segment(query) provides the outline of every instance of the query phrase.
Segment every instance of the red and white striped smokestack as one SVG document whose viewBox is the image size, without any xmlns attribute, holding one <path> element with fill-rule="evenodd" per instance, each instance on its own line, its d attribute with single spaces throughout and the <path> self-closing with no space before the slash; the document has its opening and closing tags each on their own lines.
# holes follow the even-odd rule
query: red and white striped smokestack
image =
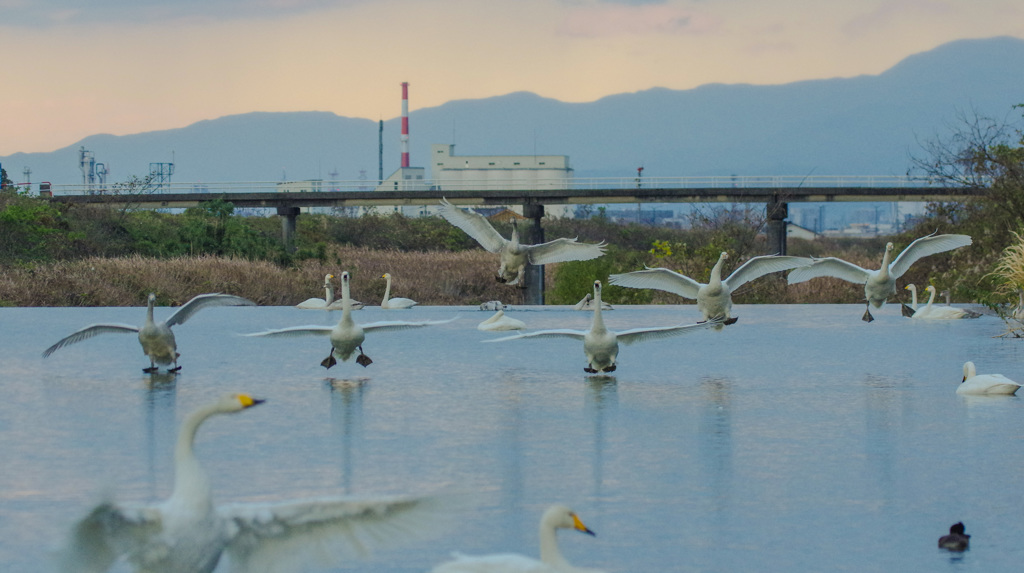
<svg viewBox="0 0 1024 573">
<path fill-rule="evenodd" d="M 409 140 L 408 102 L 408 82 L 402 82 L 402 106 L 401 129 L 400 146 L 401 144 L 401 167 L 405 168 L 410 167 Z"/>
</svg>

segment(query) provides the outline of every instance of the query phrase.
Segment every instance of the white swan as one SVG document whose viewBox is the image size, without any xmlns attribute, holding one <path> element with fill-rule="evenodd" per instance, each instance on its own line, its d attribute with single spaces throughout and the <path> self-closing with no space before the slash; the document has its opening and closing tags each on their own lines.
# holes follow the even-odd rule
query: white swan
<svg viewBox="0 0 1024 573">
<path fill-rule="evenodd" d="M 979 317 L 982 315 L 967 310 L 950 306 L 938 306 L 934 305 L 936 294 L 936 289 L 933 285 L 928 285 L 925 291 L 930 293 L 927 303 L 922 307 L 917 309 L 911 317 L 916 319 L 943 320 L 975 318 Z"/>
<path fill-rule="evenodd" d="M 587 293 L 584 298 L 580 301 L 574 306 L 574 310 L 581 310 L 588 311 L 593 309 L 592 295 L 589 293 Z M 614 310 L 611 304 L 602 301 L 602 310 Z"/>
<path fill-rule="evenodd" d="M 732 305 L 732 294 L 742 285 L 770 273 L 783 271 L 812 264 L 813 260 L 803 257 L 769 255 L 753 257 L 737 268 L 725 280 L 721 278 L 724 262 L 729 256 L 723 251 L 711 271 L 709 281 L 705 284 L 665 268 L 648 268 L 644 270 L 610 276 L 610 284 L 632 288 L 650 288 L 670 292 L 689 299 L 696 299 L 698 309 L 705 320 L 721 318 L 726 325 L 735 323 L 737 319 L 730 316 Z"/>
<path fill-rule="evenodd" d="M 210 573 L 226 553 L 234 571 L 253 573 L 278 573 L 296 571 L 320 561 L 338 562 L 342 557 L 361 555 L 370 545 L 383 546 L 413 535 L 432 531 L 431 518 L 443 511 L 438 498 L 388 497 L 359 499 L 338 497 L 274 503 L 214 505 L 210 481 L 193 450 L 194 439 L 201 424 L 212 416 L 242 411 L 263 402 L 244 394 L 230 394 L 193 412 L 182 423 L 174 453 L 174 482 L 171 496 L 159 504 L 133 505 L 104 500 L 73 526 L 68 539 L 56 555 L 60 572 L 97 573 L 107 571 L 118 559 L 126 559 L 139 573 Z"/>
<path fill-rule="evenodd" d="M 615 371 L 619 341 L 627 345 L 642 341 L 665 338 L 680 335 L 700 329 L 721 324 L 717 319 L 695 324 L 631 329 L 617 333 L 606 328 L 602 318 L 601 292 L 602 284 L 597 279 L 594 283 L 593 319 L 590 329 L 586 331 L 567 329 L 557 329 L 536 331 L 502 338 L 488 340 L 484 342 L 498 342 L 524 338 L 571 338 L 583 341 L 583 349 L 588 363 L 584 370 L 589 373 L 606 373 Z"/>
<path fill-rule="evenodd" d="M 158 322 L 154 321 L 155 294 L 150 293 L 147 300 L 147 312 L 145 321 L 142 327 L 116 323 L 105 323 L 89 325 L 65 337 L 44 351 L 41 356 L 47 357 L 60 348 L 105 333 L 137 333 L 138 339 L 145 355 L 149 357 L 151 366 L 142 370 L 148 373 L 156 372 L 161 365 L 175 364 L 167 372 L 177 372 L 182 368 L 177 365 L 177 359 L 180 355 L 176 349 L 176 342 L 171 326 L 184 323 L 199 310 L 211 306 L 255 306 L 254 302 L 238 296 L 215 293 L 211 293 L 198 295 L 179 307 L 166 321 Z"/>
<path fill-rule="evenodd" d="M 979 394 L 1002 395 L 1014 395 L 1021 385 L 1000 374 L 976 374 L 976 368 L 973 362 L 969 361 L 963 365 L 963 380 L 956 390 L 956 394 Z"/>
<path fill-rule="evenodd" d="M 563 238 L 537 245 L 524 245 L 519 243 L 517 220 L 512 220 L 513 227 L 510 241 L 504 239 L 483 216 L 456 207 L 443 198 L 439 214 L 453 225 L 461 229 L 480 244 L 487 251 L 500 254 L 500 266 L 496 277 L 498 281 L 510 285 L 519 285 L 523 287 L 522 281 L 527 264 L 540 265 L 551 263 L 594 259 L 602 255 L 605 247 L 603 242 L 598 244 L 578 243 L 576 239 Z"/>
<path fill-rule="evenodd" d="M 381 331 L 400 330 L 447 323 L 453 320 L 409 322 L 405 321 L 381 321 L 359 325 L 352 319 L 350 304 L 350 274 L 346 271 L 341 274 L 343 310 L 341 318 L 335 326 L 307 325 L 247 334 L 246 336 L 284 337 L 301 336 L 328 336 L 331 342 L 331 350 L 328 356 L 321 362 L 322 366 L 329 369 L 337 363 L 335 356 L 346 362 L 355 351 L 359 351 L 356 362 L 365 367 L 372 363 L 371 359 L 363 353 L 361 345 L 365 339 L 365 333 L 374 330 Z"/>
<path fill-rule="evenodd" d="M 497 554 L 481 556 L 469 556 L 456 553 L 453 561 L 440 564 L 433 569 L 431 573 L 600 573 L 600 570 L 574 567 L 564 558 L 559 549 L 556 532 L 559 528 L 572 529 L 594 536 L 593 531 L 586 527 L 576 514 L 570 508 L 560 505 L 553 505 L 546 510 L 540 521 L 539 537 L 540 543 L 540 560 L 518 554 Z"/>
<path fill-rule="evenodd" d="M 382 278 L 386 279 L 386 289 L 381 304 L 381 308 L 386 309 L 405 309 L 410 308 L 418 304 L 417 302 L 407 298 L 403 298 L 399 297 L 391 298 L 390 293 L 392 277 L 389 273 L 383 273 Z"/>
<path fill-rule="evenodd" d="M 526 324 L 523 321 L 506 316 L 503 310 L 498 310 L 494 315 L 480 323 L 477 327 L 478 330 L 485 331 L 496 331 L 519 330 L 526 328 Z"/>
<path fill-rule="evenodd" d="M 795 284 L 819 277 L 830 276 L 854 283 L 864 285 L 867 309 L 861 319 L 869 323 L 874 320 L 869 307 L 882 308 L 889 296 L 896 293 L 895 281 L 904 274 L 914 262 L 926 256 L 947 251 L 972 244 L 971 236 L 952 234 L 937 235 L 933 234 L 915 240 L 890 263 L 894 246 L 891 242 L 886 245 L 880 270 L 868 270 L 846 261 L 833 257 L 814 259 L 813 264 L 796 269 L 789 274 L 788 279 L 789 284 Z"/>
<path fill-rule="evenodd" d="M 480 310 L 494 311 L 501 310 L 510 310 L 512 309 L 511 305 L 506 305 L 502 303 L 498 299 L 493 301 L 488 301 L 480 304 Z"/>
<path fill-rule="evenodd" d="M 315 298 L 310 298 L 296 305 L 296 308 L 305 309 L 328 310 L 342 310 L 342 301 L 335 299 L 333 286 L 331 282 L 335 275 L 332 274 L 327 274 L 324 279 L 325 299 Z M 351 301 L 351 306 L 353 310 L 358 310 L 364 307 L 363 303 L 356 301 Z"/>
</svg>

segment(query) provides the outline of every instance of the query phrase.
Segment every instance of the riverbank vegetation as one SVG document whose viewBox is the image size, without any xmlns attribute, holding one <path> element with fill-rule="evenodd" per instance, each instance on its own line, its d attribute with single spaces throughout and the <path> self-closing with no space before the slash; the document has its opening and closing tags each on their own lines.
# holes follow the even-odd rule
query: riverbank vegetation
<svg viewBox="0 0 1024 573">
<path fill-rule="evenodd" d="M 162 304 L 179 304 L 202 292 L 230 292 L 266 305 L 291 305 L 322 293 L 323 275 L 351 271 L 354 298 L 368 304 L 379 304 L 385 271 L 395 276 L 394 293 L 430 305 L 476 304 L 491 300 L 521 305 L 522 291 L 496 283 L 497 256 L 481 250 L 474 240 L 439 217 L 410 218 L 399 215 L 370 214 L 359 217 L 304 214 L 299 217 L 293 253 L 281 241 L 281 220 L 276 216 L 240 216 L 225 196 L 178 213 L 52 203 L 11 186 L 3 173 L 5 185 L 0 194 L 0 306 L 117 306 L 142 304 L 149 292 L 155 292 Z M 1013 300 L 1024 281 L 1024 257 L 999 259 L 1006 247 L 1023 249 L 1024 215 L 1024 134 L 1002 123 L 975 116 L 955 137 L 927 144 L 924 158 L 913 160 L 912 174 L 936 183 L 985 188 L 987 195 L 972 201 L 930 204 L 927 217 L 897 236 L 862 239 L 790 240 L 788 254 L 802 256 L 835 256 L 868 268 L 878 268 L 886 241 L 894 242 L 898 251 L 918 237 L 934 232 L 969 234 L 975 240 L 973 246 L 925 258 L 905 275 L 900 283 L 935 284 L 939 290 L 950 289 L 956 302 L 976 302 L 995 307 Z M 731 253 L 727 273 L 751 256 L 766 254 L 763 207 L 706 207 L 692 212 L 687 229 L 614 223 L 599 210 L 589 219 L 544 219 L 546 237 L 578 237 L 581 242 L 607 242 L 608 252 L 598 259 L 546 266 L 545 293 L 547 304 L 574 304 L 591 290 L 592 280 L 647 267 L 667 267 L 704 282 L 722 250 Z M 789 286 L 781 273 L 748 284 L 734 296 L 736 303 L 855 303 L 863 300 L 862 287 L 827 278 Z M 678 296 L 658 291 L 626 289 L 608 285 L 602 294 L 610 303 L 684 303 Z M 507 237 L 511 226 L 498 222 L 494 226 Z M 130 192 L 137 181 L 124 184 Z"/>
</svg>

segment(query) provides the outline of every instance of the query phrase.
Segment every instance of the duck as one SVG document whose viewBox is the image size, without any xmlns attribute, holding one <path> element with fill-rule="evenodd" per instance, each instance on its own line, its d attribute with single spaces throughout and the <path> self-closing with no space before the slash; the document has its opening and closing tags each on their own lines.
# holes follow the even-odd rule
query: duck
<svg viewBox="0 0 1024 573">
<path fill-rule="evenodd" d="M 367 332 L 401 330 L 448 323 L 458 318 L 435 321 L 381 321 L 363 324 L 356 323 L 351 316 L 350 275 L 346 270 L 341 275 L 343 309 L 341 318 L 335 326 L 312 325 L 298 326 L 246 334 L 245 336 L 262 337 L 325 336 L 331 340 L 331 351 L 321 363 L 322 367 L 329 369 L 337 364 L 336 356 L 347 362 L 358 349 L 355 361 L 365 368 L 373 362 L 363 351 L 362 346 Z"/>
<path fill-rule="evenodd" d="M 930 293 L 929 299 L 925 305 L 915 311 L 911 318 L 919 319 L 938 320 L 944 320 L 974 318 L 980 317 L 982 315 L 967 310 L 950 306 L 937 306 L 933 304 L 936 296 L 936 288 L 930 284 L 926 288 L 926 292 Z"/>
<path fill-rule="evenodd" d="M 540 560 L 522 554 L 508 553 L 477 556 L 471 556 L 455 553 L 452 561 L 440 564 L 432 569 L 433 573 L 601 573 L 600 570 L 572 566 L 560 551 L 557 538 L 557 529 L 570 529 L 594 536 L 594 532 L 585 525 L 573 510 L 563 505 L 557 504 L 549 507 L 542 515 L 539 528 L 540 552 Z"/>
<path fill-rule="evenodd" d="M 950 551 L 961 552 L 969 549 L 969 543 L 970 535 L 965 534 L 965 527 L 962 522 L 958 522 L 949 527 L 949 534 L 941 536 L 938 541 L 938 547 L 942 549 L 946 549 Z"/>
<path fill-rule="evenodd" d="M 815 278 L 829 276 L 864 286 L 866 309 L 861 319 L 866 322 L 872 322 L 874 318 L 870 311 L 871 307 L 880 308 L 884 305 L 888 298 L 896 293 L 895 282 L 918 260 L 926 256 L 952 250 L 972 244 L 971 236 L 959 234 L 933 234 L 916 239 L 893 260 L 894 243 L 886 243 L 880 268 L 876 270 L 865 269 L 857 265 L 835 257 L 813 259 L 813 263 L 796 269 L 788 274 L 788 284 L 795 284 Z"/>
<path fill-rule="evenodd" d="M 227 394 L 193 411 L 182 421 L 174 450 L 174 486 L 169 498 L 155 504 L 128 504 L 105 498 L 74 523 L 55 555 L 59 571 L 66 573 L 101 573 L 109 570 L 117 561 L 128 561 L 137 573 L 211 573 L 226 556 L 233 571 L 290 573 L 320 561 L 338 562 L 343 557 L 353 557 L 370 548 L 396 544 L 406 536 L 429 534 L 432 528 L 422 528 L 423 521 L 431 522 L 446 511 L 443 500 L 426 496 L 326 497 L 271 503 L 239 503 L 221 506 L 214 502 L 210 478 L 194 452 L 194 441 L 201 426 L 214 416 L 231 415 L 248 410 L 266 402 L 245 393 Z"/>
<path fill-rule="evenodd" d="M 722 319 L 722 325 L 734 324 L 738 319 L 731 316 L 732 294 L 742 285 L 768 274 L 811 265 L 814 260 L 804 257 L 769 255 L 753 257 L 737 268 L 725 279 L 721 278 L 725 262 L 729 257 L 728 252 L 721 252 L 717 261 L 711 270 L 708 284 L 701 283 L 691 278 L 665 268 L 645 268 L 644 270 L 621 274 L 614 274 L 609 277 L 609 284 L 632 288 L 650 288 L 670 292 L 689 299 L 695 299 L 704 321 L 712 319 Z"/>
<path fill-rule="evenodd" d="M 961 384 L 957 387 L 956 394 L 982 395 L 1013 395 L 1022 386 L 1000 374 L 977 374 L 975 364 L 969 360 L 963 364 L 963 378 Z"/>
<path fill-rule="evenodd" d="M 146 373 L 156 373 L 161 366 L 174 366 L 166 371 L 170 373 L 176 373 L 182 369 L 176 362 L 180 356 L 177 350 L 175 337 L 171 327 L 184 323 L 199 310 L 212 306 L 255 306 L 256 303 L 242 297 L 227 294 L 211 293 L 197 295 L 178 308 L 164 321 L 158 322 L 153 318 L 156 299 L 155 293 L 150 293 L 147 298 L 147 309 L 145 321 L 141 327 L 119 323 L 101 323 L 89 325 L 63 338 L 45 350 L 42 354 L 43 358 L 49 357 L 52 353 L 61 348 L 104 333 L 136 333 L 144 354 L 150 359 L 150 366 L 142 370 Z"/>
<path fill-rule="evenodd" d="M 496 331 L 519 330 L 526 328 L 526 324 L 520 320 L 506 316 L 503 310 L 498 310 L 494 315 L 478 324 L 477 329 L 483 331 Z"/>
<path fill-rule="evenodd" d="M 386 279 L 386 285 L 385 292 L 382 299 L 381 308 L 386 309 L 407 309 L 419 304 L 415 301 L 407 298 L 396 297 L 391 299 L 390 295 L 392 276 L 388 273 L 383 273 L 382 278 Z"/>
<path fill-rule="evenodd" d="M 487 251 L 500 254 L 500 264 L 496 277 L 497 281 L 507 285 L 525 287 L 523 280 L 527 264 L 542 265 L 549 263 L 590 260 L 604 255 L 605 243 L 579 243 L 576 238 L 560 238 L 553 241 L 535 245 L 527 245 L 519 243 L 518 224 L 517 219 L 512 219 L 513 227 L 510 240 L 502 237 L 482 215 L 461 209 L 442 198 L 439 214 L 450 223 L 464 231 L 481 245 Z"/>
<path fill-rule="evenodd" d="M 583 371 L 593 374 L 613 373 L 617 368 L 616 363 L 620 342 L 627 345 L 642 341 L 672 337 L 719 324 L 719 320 L 710 320 L 703 323 L 659 327 L 635 328 L 617 333 L 605 327 L 602 317 L 601 291 L 602 285 L 600 280 L 594 280 L 593 317 L 590 329 L 585 331 L 569 329 L 556 329 L 542 330 L 489 340 L 483 342 L 499 342 L 527 338 L 570 338 L 583 341 L 583 349 L 588 364 Z"/>
<path fill-rule="evenodd" d="M 592 295 L 589 293 L 587 293 L 584 298 L 579 301 L 574 307 L 574 310 L 582 310 L 587 311 L 592 310 L 593 305 L 592 300 Z M 602 310 L 613 310 L 612 305 L 606 302 L 602 302 Z"/>
<path fill-rule="evenodd" d="M 310 298 L 296 305 L 296 308 L 305 309 L 328 310 L 342 310 L 342 301 L 335 299 L 332 281 L 335 278 L 333 274 L 326 274 L 324 280 L 323 287 L 325 290 L 325 299 L 315 298 Z M 358 310 L 364 307 L 363 303 L 356 301 L 351 301 L 352 310 Z"/>
</svg>

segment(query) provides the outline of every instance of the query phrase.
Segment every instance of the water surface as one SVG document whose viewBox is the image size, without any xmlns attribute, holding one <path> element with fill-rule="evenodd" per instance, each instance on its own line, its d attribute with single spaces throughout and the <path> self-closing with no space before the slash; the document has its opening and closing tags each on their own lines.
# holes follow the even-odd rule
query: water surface
<svg viewBox="0 0 1024 573">
<path fill-rule="evenodd" d="M 862 305 L 739 305 L 736 326 L 622 348 L 615 376 L 586 376 L 581 344 L 570 340 L 526 340 L 489 344 L 480 341 L 502 335 L 474 329 L 491 314 L 468 307 L 419 307 L 406 311 L 368 309 L 354 313 L 357 320 L 461 318 L 450 324 L 409 331 L 370 334 L 363 348 L 375 362 L 366 369 L 347 361 L 326 372 L 319 364 L 330 348 L 326 338 L 254 339 L 236 334 L 309 323 L 332 324 L 341 314 L 278 307 L 206 309 L 175 329 L 183 368 L 178 377 L 143 375 L 147 361 L 132 335 L 102 335 L 65 348 L 42 360 L 40 352 L 68 333 L 93 322 L 142 323 L 143 308 L 0 309 L 0 561 L 8 572 L 49 571 L 46 549 L 106 491 L 129 501 L 160 500 L 171 490 L 171 452 L 180 420 L 193 409 L 228 391 L 245 391 L 269 401 L 259 408 L 210 420 L 200 431 L 196 451 L 211 475 L 217 502 L 277 501 L 322 495 L 455 491 L 472 492 L 479 505 L 442 538 L 378 552 L 370 559 L 350 562 L 336 571 L 425 572 L 456 550 L 468 553 L 537 552 L 537 519 L 548 503 L 572 505 L 597 537 L 562 532 L 560 545 L 571 562 L 612 571 L 1012 571 L 1024 561 L 1021 539 L 1024 504 L 1024 406 L 1019 397 L 971 398 L 955 395 L 963 361 L 1022 380 L 1022 340 L 993 338 L 1005 329 L 996 318 L 929 323 L 901 318 L 895 304 L 875 312 L 875 323 L 861 322 Z M 695 306 L 618 307 L 604 316 L 615 330 L 694 321 Z M 527 307 L 509 313 L 532 328 L 588 328 L 591 314 L 562 307 Z M 971 550 L 960 557 L 937 550 L 935 540 L 959 519 L 973 536 Z"/>
</svg>

